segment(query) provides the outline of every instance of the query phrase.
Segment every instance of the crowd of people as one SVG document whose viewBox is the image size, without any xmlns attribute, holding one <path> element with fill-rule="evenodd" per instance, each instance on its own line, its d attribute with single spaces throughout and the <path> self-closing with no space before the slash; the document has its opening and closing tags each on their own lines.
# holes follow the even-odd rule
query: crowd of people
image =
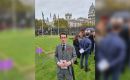
<svg viewBox="0 0 130 80">
<path fill-rule="evenodd" d="M 96 29 L 96 53 L 95 51 L 96 60 L 95 58 L 96 64 L 95 79 L 98 80 L 120 80 L 120 77 L 121 73 L 125 72 L 126 69 L 130 67 L 130 51 L 129 53 L 130 45 L 130 13 L 128 12 L 115 12 L 115 13 L 108 17 L 109 16 L 102 16 L 101 19 L 97 22 Z"/>
<path fill-rule="evenodd" d="M 130 13 L 128 12 L 115 12 L 117 13 L 110 15 L 112 16 L 102 16 L 98 22 L 97 23 L 95 28 L 88 28 L 80 30 L 80 32 L 74 37 L 73 42 L 73 46 L 67 44 L 67 35 L 66 33 L 62 33 L 60 34 L 61 44 L 59 44 L 56 48 L 55 56 L 57 65 L 58 67 L 58 71 L 57 77 L 58 75 L 58 80 L 75 80 L 73 65 L 71 64 L 78 64 L 80 65 L 80 69 L 84 69 L 85 73 L 86 72 L 90 71 L 88 60 L 91 54 L 94 54 L 95 66 L 95 80 L 119 80 L 120 78 L 121 73 L 125 72 L 125 70 L 130 68 Z M 79 57 L 79 61 L 78 59 Z"/>
<path fill-rule="evenodd" d="M 67 43 L 67 34 L 65 33 L 61 33 L 60 36 L 61 42 L 56 48 L 55 53 L 55 57 L 57 65 L 57 79 L 60 80 L 75 80 L 75 74 L 73 74 L 77 72 L 74 72 L 73 65 L 74 64 L 78 64 L 78 62 L 77 58 L 81 59 L 80 60 L 80 68 L 83 69 L 84 67 L 85 72 L 88 72 L 90 70 L 88 66 L 88 58 L 91 53 L 93 53 L 94 50 L 95 52 L 95 42 L 94 44 L 95 40 L 95 31 L 92 27 L 93 30 L 87 29 L 82 29 L 75 37 L 73 41 L 73 46 L 72 46 L 68 44 Z"/>
<path fill-rule="evenodd" d="M 78 58 L 80 59 L 80 68 L 83 69 L 84 67 L 85 72 L 89 71 L 90 69 L 88 66 L 88 59 L 90 54 L 94 53 L 95 49 L 95 29 L 93 28 L 88 28 L 84 29 L 80 30 L 80 31 L 75 37 L 73 41 L 73 45 L 76 51 L 77 57 Z M 78 62 L 76 59 L 75 64 L 78 64 Z"/>
</svg>

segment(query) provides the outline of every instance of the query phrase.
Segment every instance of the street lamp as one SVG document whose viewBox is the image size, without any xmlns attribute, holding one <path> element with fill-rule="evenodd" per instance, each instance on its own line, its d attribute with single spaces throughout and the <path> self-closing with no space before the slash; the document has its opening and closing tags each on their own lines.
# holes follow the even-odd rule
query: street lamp
<svg viewBox="0 0 130 80">
<path fill-rule="evenodd" d="M 59 13 L 58 15 L 58 36 L 59 34 Z"/>
<path fill-rule="evenodd" d="M 12 19 L 13 23 L 12 21 L 13 25 L 13 28 L 16 28 L 16 4 L 15 0 L 12 0 Z"/>
</svg>

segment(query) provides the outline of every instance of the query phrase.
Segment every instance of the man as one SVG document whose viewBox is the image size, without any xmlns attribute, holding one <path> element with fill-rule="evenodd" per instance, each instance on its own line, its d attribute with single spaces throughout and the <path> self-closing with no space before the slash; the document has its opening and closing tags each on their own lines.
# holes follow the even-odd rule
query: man
<svg viewBox="0 0 130 80">
<path fill-rule="evenodd" d="M 76 35 L 73 40 L 73 45 L 76 51 L 77 58 L 80 58 L 79 47 L 79 40 L 78 42 L 79 35 Z M 78 63 L 77 59 L 74 63 L 74 64 L 78 64 Z"/>
<path fill-rule="evenodd" d="M 77 57 L 78 58 L 80 59 L 81 53 L 80 55 L 79 48 L 80 50 L 79 46 L 79 42 L 84 38 L 84 33 L 85 35 L 84 31 L 85 32 L 83 29 L 81 30 L 80 31 L 75 37 L 73 41 L 73 45 L 76 51 Z M 78 64 L 78 63 L 77 59 L 74 63 L 74 64 Z"/>
<path fill-rule="evenodd" d="M 59 44 L 56 48 L 55 55 L 57 67 L 57 76 L 58 80 L 74 80 L 73 68 L 72 65 L 76 59 L 77 58 L 75 49 L 73 49 L 75 48 L 67 44 L 67 34 L 63 33 L 61 33 L 60 36 L 61 44 Z"/>
<path fill-rule="evenodd" d="M 90 54 L 91 50 L 91 42 L 89 38 L 88 37 L 89 33 L 87 31 L 86 33 L 86 37 L 85 38 L 81 40 L 79 45 L 80 49 L 79 52 L 81 53 L 80 62 L 80 68 L 83 69 L 84 67 L 85 71 L 85 72 L 89 71 L 88 64 L 88 58 Z M 85 67 L 83 64 L 84 58 L 85 56 Z"/>
<path fill-rule="evenodd" d="M 111 29 L 109 29 L 109 33 L 103 38 L 105 39 L 102 39 L 100 46 L 100 48 L 98 48 L 98 54 L 95 56 L 97 57 L 99 62 L 98 62 L 97 66 L 99 71 L 103 73 L 104 79 L 104 80 L 108 80 L 110 77 L 111 75 L 112 77 L 112 79 L 110 80 L 119 80 L 119 76 L 121 72 L 122 67 L 124 60 L 126 52 L 125 53 L 126 47 L 124 41 L 122 40 L 119 34 L 122 28 L 122 25 L 118 23 L 112 23 L 114 24 L 110 23 L 112 24 Z"/>
<path fill-rule="evenodd" d="M 91 31 L 89 38 L 91 41 L 92 45 L 91 49 L 91 53 L 90 54 L 94 51 L 94 43 L 95 45 L 94 36 L 95 32 L 93 31 Z"/>
<path fill-rule="evenodd" d="M 100 79 L 101 77 L 101 73 L 98 68 L 97 66 L 100 58 L 98 56 L 98 50 L 100 50 L 100 46 L 102 43 L 102 39 L 104 39 L 104 37 L 106 34 L 106 28 L 107 22 L 106 18 L 102 17 L 101 18 L 99 21 L 96 26 L 96 30 L 95 43 L 95 80 L 102 80 Z"/>
</svg>

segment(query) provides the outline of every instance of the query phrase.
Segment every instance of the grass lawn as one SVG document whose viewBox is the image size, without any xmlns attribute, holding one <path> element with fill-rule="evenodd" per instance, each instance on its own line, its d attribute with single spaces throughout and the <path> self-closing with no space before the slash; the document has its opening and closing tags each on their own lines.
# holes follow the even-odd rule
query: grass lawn
<svg viewBox="0 0 130 80">
<path fill-rule="evenodd" d="M 37 37 L 35 38 L 36 48 L 37 46 L 42 48 L 44 51 L 43 53 L 39 55 L 40 54 L 36 54 L 35 58 L 36 62 L 36 73 L 35 71 L 36 80 L 56 80 L 56 66 L 54 58 L 54 51 L 57 44 L 61 42 L 59 42 L 59 37 L 57 36 L 44 36 L 40 37 Z M 94 66 L 95 66 L 94 57 L 92 54 L 89 59 L 89 66 L 91 70 L 91 71 L 86 73 L 86 71 L 85 73 L 83 69 L 82 71 L 79 67 L 79 65 L 74 65 L 75 74 L 76 78 L 76 80 L 95 80 L 94 73 L 95 75 L 95 71 Z M 72 45 L 72 39 L 70 38 L 73 38 L 69 36 L 68 43 Z"/>
<path fill-rule="evenodd" d="M 36 80 L 57 80 L 56 75 L 56 66 L 54 58 L 54 54 L 55 48 L 58 43 L 60 43 L 59 37 L 57 36 L 42 36 L 38 37 L 35 37 L 35 41 L 36 47 L 41 47 L 44 51 L 43 53 L 39 55 L 40 54 L 35 54 L 35 65 L 36 63 L 35 72 Z M 92 70 L 88 72 L 87 73 L 80 69 L 79 66 L 80 65 L 74 65 L 75 74 L 76 80 L 95 80 L 95 65 L 94 56 L 92 55 L 90 55 L 89 60 L 89 68 Z M 130 75 L 129 77 L 130 70 L 128 70 L 130 69 L 126 70 L 126 72 L 122 73 L 124 74 L 120 76 L 120 80 L 130 80 Z M 72 45 L 72 36 L 70 37 L 69 35 L 68 43 Z M 79 59 L 78 60 L 79 62 Z"/>
<path fill-rule="evenodd" d="M 56 80 L 56 66 L 54 58 L 54 51 L 56 46 L 59 42 L 59 40 L 58 36 L 45 36 L 35 37 L 34 34 L 34 30 L 32 29 L 24 29 L 26 30 L 21 30 L 13 31 L 11 30 L 0 32 L 0 60 L 11 59 L 13 60 L 14 64 L 13 68 L 9 71 L 5 71 L 5 72 L 0 71 L 0 80 L 38 80 Z M 95 72 L 94 68 L 95 64 L 93 57 L 95 56 L 91 55 L 89 58 L 89 66 L 91 70 L 90 72 L 85 73 L 83 70 L 79 69 L 79 65 L 74 65 L 76 80 L 94 80 L 95 78 Z M 121 76 L 121 80 L 130 80 L 129 74 L 130 70 L 128 70 Z M 37 47 L 41 47 L 44 51 L 41 55 L 35 54 L 35 48 Z M 68 43 L 71 44 L 72 44 L 72 36 L 69 36 Z M 35 72 L 35 76 L 34 74 Z"/>
<path fill-rule="evenodd" d="M 34 55 L 35 57 L 34 46 L 34 30 L 32 29 L 25 29 L 21 30 L 9 30 L 0 32 L 0 60 L 3 60 L 8 59 L 8 58 L 13 60 L 13 65 L 14 65 L 13 69 L 9 70 L 11 71 L 5 72 L 0 72 L 0 80 L 29 80 L 29 79 L 31 80 L 32 76 L 33 77 L 35 76 L 33 75 L 35 71 L 34 72 L 34 67 L 35 63 L 34 65 L 35 58 Z"/>
</svg>

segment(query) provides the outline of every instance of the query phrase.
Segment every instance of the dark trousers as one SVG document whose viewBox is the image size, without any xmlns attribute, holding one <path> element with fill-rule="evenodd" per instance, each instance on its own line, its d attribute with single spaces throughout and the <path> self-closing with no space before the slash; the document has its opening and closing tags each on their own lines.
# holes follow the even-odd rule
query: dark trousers
<svg viewBox="0 0 130 80">
<path fill-rule="evenodd" d="M 95 65 L 95 80 L 101 80 L 100 77 L 101 79 L 101 74 L 97 67 L 97 65 Z"/>
<path fill-rule="evenodd" d="M 88 61 L 89 53 L 82 53 L 80 59 L 80 66 L 82 69 L 85 65 L 85 68 L 88 68 Z M 85 62 L 84 60 L 85 58 Z M 84 66 L 83 64 L 84 62 Z"/>
<path fill-rule="evenodd" d="M 121 69 L 112 69 L 110 70 L 109 70 L 103 73 L 105 74 L 103 74 L 104 80 L 119 80 L 120 72 L 121 74 Z M 112 77 L 112 79 L 109 78 Z"/>
<path fill-rule="evenodd" d="M 63 70 L 60 70 L 58 74 L 57 75 L 57 79 L 60 80 L 73 80 L 73 75 L 71 75 L 70 71 L 67 69 Z"/>
</svg>

